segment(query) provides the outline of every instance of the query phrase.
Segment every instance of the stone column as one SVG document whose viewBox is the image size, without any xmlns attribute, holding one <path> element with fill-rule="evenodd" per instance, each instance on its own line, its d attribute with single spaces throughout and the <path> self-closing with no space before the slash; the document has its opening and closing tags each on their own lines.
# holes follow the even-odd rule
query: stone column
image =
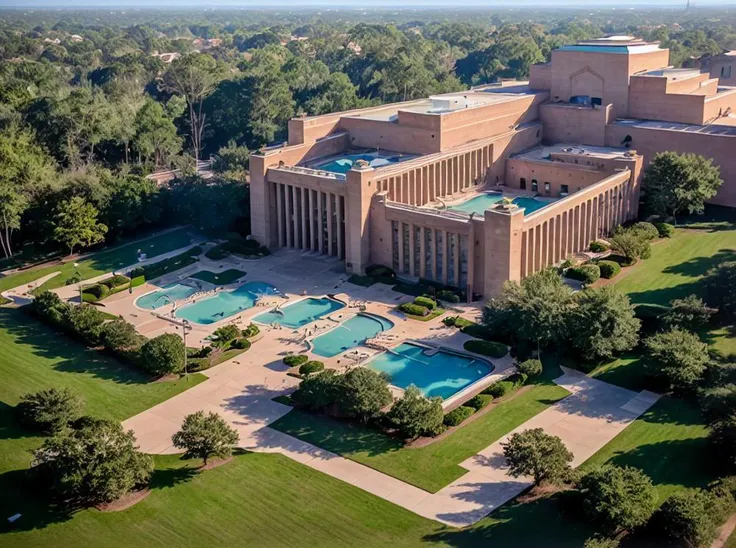
<svg viewBox="0 0 736 548">
<path fill-rule="evenodd" d="M 318 190 L 317 193 L 318 222 L 317 238 L 318 242 L 317 245 L 317 249 L 320 254 L 324 254 L 324 226 L 323 221 L 324 213 L 323 200 L 322 202 L 323 193 Z"/>
<path fill-rule="evenodd" d="M 448 241 L 448 233 L 445 229 L 441 231 L 442 237 L 442 253 L 443 281 L 444 285 L 448 283 L 448 248 L 449 250 Z"/>
<path fill-rule="evenodd" d="M 426 227 L 422 226 L 421 225 L 419 234 L 420 236 L 420 277 L 426 278 Z"/>
<path fill-rule="evenodd" d="M 475 257 L 475 223 L 473 216 L 472 214 L 469 222 L 468 245 L 468 252 L 467 267 L 468 271 L 467 276 L 467 286 L 466 290 L 467 294 L 467 302 L 472 303 L 472 295 L 474 291 L 474 279 Z"/>
<path fill-rule="evenodd" d="M 437 279 L 437 229 L 432 229 L 432 234 L 431 257 L 432 279 L 436 281 Z"/>
<path fill-rule="evenodd" d="M 332 193 L 326 193 L 326 198 L 327 202 L 326 206 L 327 218 L 327 256 L 333 256 L 332 248 L 333 250 L 332 241 L 333 235 L 332 220 L 333 216 L 332 199 Z"/>
<path fill-rule="evenodd" d="M 409 226 L 409 272 L 410 276 L 415 276 L 415 229 L 414 225 L 410 223 Z"/>
<path fill-rule="evenodd" d="M 456 287 L 460 287 L 460 234 L 458 233 L 452 235 L 455 242 L 454 267 L 454 278 Z"/>
<path fill-rule="evenodd" d="M 309 189 L 302 187 L 301 190 L 301 228 L 302 232 L 301 245 L 302 249 L 307 250 L 309 249 L 308 245 L 307 228 L 307 216 L 306 211 L 307 201 L 307 197 L 306 195 Z"/>
<path fill-rule="evenodd" d="M 369 166 L 361 168 L 354 167 L 347 173 L 346 180 L 345 212 L 346 226 L 345 242 L 346 252 L 346 269 L 352 273 L 363 274 L 370 261 L 371 242 L 370 225 L 370 209 L 375 189 L 371 183 L 376 171 Z"/>
<path fill-rule="evenodd" d="M 491 297 L 499 294 L 505 280 L 521 281 L 521 261 L 523 220 L 524 216 L 521 208 L 512 205 L 508 210 L 503 207 L 487 209 L 484 213 L 485 223 L 484 231 L 485 237 L 485 269 L 484 292 L 485 297 Z"/>
<path fill-rule="evenodd" d="M 311 190 L 308 190 L 309 222 L 310 230 L 309 228 L 310 242 L 310 250 L 314 252 L 317 250 L 317 237 L 316 229 L 315 208 L 314 199 L 315 191 Z"/>
<path fill-rule="evenodd" d="M 284 247 L 285 243 L 284 234 L 284 221 L 281 185 L 280 183 L 275 183 L 276 194 L 277 214 L 277 225 L 278 243 L 278 247 Z"/>
<path fill-rule="evenodd" d="M 335 195 L 336 207 L 336 216 L 337 224 L 336 228 L 337 232 L 337 255 L 340 260 L 343 260 L 343 232 L 342 213 L 342 209 L 340 206 L 340 202 L 341 196 L 337 194 Z"/>
</svg>

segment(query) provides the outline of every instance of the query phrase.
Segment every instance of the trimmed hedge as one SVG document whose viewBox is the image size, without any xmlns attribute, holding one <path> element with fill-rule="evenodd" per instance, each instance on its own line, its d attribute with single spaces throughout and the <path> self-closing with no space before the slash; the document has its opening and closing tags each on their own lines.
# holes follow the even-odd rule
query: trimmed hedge
<svg viewBox="0 0 736 548">
<path fill-rule="evenodd" d="M 489 404 L 493 400 L 493 396 L 486 394 L 478 394 L 466 402 L 465 401 L 464 406 L 471 407 L 477 411 L 482 409 Z"/>
<path fill-rule="evenodd" d="M 451 303 L 455 304 L 460 302 L 460 298 L 457 294 L 450 290 L 439 290 L 436 295 L 438 299 Z"/>
<path fill-rule="evenodd" d="M 494 358 L 501 358 L 507 354 L 508 352 L 506 345 L 494 341 L 480 340 L 470 340 L 465 342 L 463 346 L 465 350 Z"/>
<path fill-rule="evenodd" d="M 464 405 L 457 408 L 445 415 L 443 422 L 446 426 L 450 427 L 459 425 L 475 413 L 475 409 L 471 407 L 465 406 Z"/>
<path fill-rule="evenodd" d="M 659 230 L 652 223 L 644 222 L 638 222 L 631 225 L 629 229 L 637 232 L 645 239 L 650 241 L 654 240 L 659 237 Z"/>
<path fill-rule="evenodd" d="M 307 354 L 294 354 L 283 357 L 283 363 L 288 366 L 291 367 L 299 366 L 309 361 Z"/>
<path fill-rule="evenodd" d="M 565 274 L 567 278 L 574 279 L 588 284 L 592 284 L 600 278 L 601 274 L 598 265 L 592 264 L 587 264 L 567 269 L 566 274 Z"/>
<path fill-rule="evenodd" d="M 656 223 L 654 225 L 658 232 L 660 238 L 671 238 L 675 232 L 675 228 L 672 224 L 666 223 Z"/>
<path fill-rule="evenodd" d="M 95 302 L 103 299 L 109 295 L 110 291 L 109 287 L 100 283 L 87 287 L 82 290 L 82 299 L 86 302 Z"/>
<path fill-rule="evenodd" d="M 429 297 L 422 296 L 414 298 L 414 304 L 425 307 L 431 311 L 435 309 L 436 305 L 435 301 Z"/>
<path fill-rule="evenodd" d="M 131 279 L 131 287 L 136 287 L 140 286 L 144 284 L 146 280 L 144 275 L 140 275 Z"/>
<path fill-rule="evenodd" d="M 259 327 L 255 324 L 251 323 L 246 328 L 242 330 L 242 334 L 244 337 L 251 338 L 259 334 L 261 332 L 260 331 Z"/>
<path fill-rule="evenodd" d="M 308 361 L 301 365 L 298 370 L 300 375 L 305 376 L 324 370 L 324 366 L 323 362 L 319 361 Z"/>
<path fill-rule="evenodd" d="M 596 263 L 599 268 L 601 278 L 609 279 L 613 278 L 621 272 L 621 266 L 617 262 L 605 260 L 603 260 Z"/>
<path fill-rule="evenodd" d="M 235 349 L 239 349 L 246 350 L 250 348 L 251 342 L 247 338 L 243 337 L 234 340 L 230 344 L 230 348 Z"/>
<path fill-rule="evenodd" d="M 417 304 L 411 303 L 405 303 L 399 306 L 399 310 L 407 314 L 417 316 L 426 316 L 430 313 L 429 309 L 423 306 Z"/>
<path fill-rule="evenodd" d="M 100 283 L 106 286 L 111 290 L 120 286 L 126 285 L 130 283 L 130 278 L 123 275 L 115 275 L 110 278 L 104 280 Z"/>
<path fill-rule="evenodd" d="M 598 241 L 594 241 L 590 243 L 589 248 L 590 252 L 597 253 L 601 253 L 607 251 L 609 248 L 609 246 L 602 242 Z"/>
<path fill-rule="evenodd" d="M 539 375 L 543 372 L 543 365 L 541 361 L 537 359 L 530 359 L 519 363 L 518 368 L 519 372 L 527 376 L 527 378 L 535 377 Z"/>
</svg>

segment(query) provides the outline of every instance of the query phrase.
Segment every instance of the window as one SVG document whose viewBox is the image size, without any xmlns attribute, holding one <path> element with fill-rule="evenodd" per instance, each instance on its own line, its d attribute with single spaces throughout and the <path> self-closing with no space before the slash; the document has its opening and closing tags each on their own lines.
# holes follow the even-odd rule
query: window
<svg viewBox="0 0 736 548">
<path fill-rule="evenodd" d="M 563 194 L 568 194 L 569 192 L 569 188 L 567 184 L 562 184 L 561 187 L 560 193 Z"/>
<path fill-rule="evenodd" d="M 532 179 L 531 184 L 531 189 L 533 192 L 537 192 L 538 190 L 538 183 L 536 179 Z"/>
<path fill-rule="evenodd" d="M 526 178 L 522 178 L 524 177 L 520 178 L 520 189 L 525 190 L 526 190 Z"/>
<path fill-rule="evenodd" d="M 544 190 L 546 194 L 550 194 L 551 190 L 551 185 L 549 182 L 545 182 L 544 185 Z"/>
<path fill-rule="evenodd" d="M 731 65 L 725 66 L 725 65 L 721 67 L 721 77 L 724 78 L 730 78 L 732 74 L 732 67 Z"/>
</svg>

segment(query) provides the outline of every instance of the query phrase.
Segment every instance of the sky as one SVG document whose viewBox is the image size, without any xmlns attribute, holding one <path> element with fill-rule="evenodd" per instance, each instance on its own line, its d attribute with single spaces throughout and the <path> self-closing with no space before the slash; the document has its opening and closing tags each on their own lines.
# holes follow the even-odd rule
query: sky
<svg viewBox="0 0 736 548">
<path fill-rule="evenodd" d="M 92 7 L 97 8 L 144 7 L 189 8 L 193 7 L 210 8 L 227 8 L 266 7 L 282 9 L 292 7 L 337 7 L 366 8 L 373 6 L 404 8 L 427 7 L 453 7 L 480 8 L 538 6 L 547 6 L 592 7 L 613 6 L 622 8 L 683 5 L 687 0 L 599 0 L 595 2 L 588 0 L 463 0 L 459 2 L 451 0 L 278 0 L 277 5 L 267 0 L 0 0 L 0 7 L 40 8 L 45 7 Z M 691 0 L 692 4 L 699 6 L 736 6 L 736 0 Z"/>
</svg>

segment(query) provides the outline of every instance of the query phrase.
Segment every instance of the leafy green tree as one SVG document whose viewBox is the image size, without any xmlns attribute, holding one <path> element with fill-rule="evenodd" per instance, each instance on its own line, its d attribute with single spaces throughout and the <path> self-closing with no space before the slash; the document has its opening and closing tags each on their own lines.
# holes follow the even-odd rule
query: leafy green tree
<svg viewBox="0 0 736 548">
<path fill-rule="evenodd" d="M 239 328 L 235 325 L 229 325 L 223 326 L 217 329 L 213 332 L 213 336 L 215 339 L 216 346 L 221 347 L 227 346 L 230 342 L 240 337 L 241 333 Z"/>
<path fill-rule="evenodd" d="M 712 454 L 725 472 L 729 474 L 736 472 L 736 414 L 732 409 L 728 416 L 712 424 L 710 428 L 709 437 L 712 447 Z"/>
<path fill-rule="evenodd" d="M 103 218 L 112 235 L 118 235 L 134 231 L 142 226 L 158 222 L 162 213 L 157 186 L 155 182 L 140 176 L 131 174 L 114 178 L 109 185 L 110 196 L 108 204 L 103 213 Z"/>
<path fill-rule="evenodd" d="M 246 146 L 238 146 L 232 141 L 225 147 L 221 147 L 212 162 L 212 170 L 216 173 L 220 174 L 227 178 L 236 180 L 243 183 L 247 182 L 247 177 L 249 168 L 250 152 Z"/>
<path fill-rule="evenodd" d="M 318 373 L 310 375 L 302 380 L 297 391 L 292 394 L 292 399 L 297 405 L 305 407 L 312 410 L 322 410 L 336 402 L 338 398 L 342 376 L 332 369 L 328 369 Z"/>
<path fill-rule="evenodd" d="M 183 341 L 178 335 L 171 333 L 165 333 L 147 341 L 141 348 L 140 357 L 143 367 L 152 373 L 159 375 L 174 374 L 183 371 L 185 354 L 185 349 Z"/>
<path fill-rule="evenodd" d="M 623 530 L 629 530 L 644 524 L 649 519 L 656 507 L 657 493 L 649 477 L 641 471 L 632 467 L 621 467 L 613 465 L 607 465 L 589 472 L 581 478 L 579 485 L 585 515 L 610 535 Z"/>
<path fill-rule="evenodd" d="M 649 239 L 640 231 L 629 228 L 624 228 L 619 226 L 615 229 L 613 235 L 608 239 L 611 245 L 611 249 L 626 258 L 627 262 L 631 264 L 635 263 L 639 258 L 645 259 L 651 257 L 651 244 Z"/>
<path fill-rule="evenodd" d="M 691 295 L 682 299 L 676 299 L 670 302 L 670 308 L 661 316 L 661 320 L 667 327 L 672 328 L 679 327 L 686 330 L 697 330 L 708 324 L 712 316 L 719 310 L 706 306 L 703 300 L 694 295 Z"/>
<path fill-rule="evenodd" d="M 62 325 L 67 317 L 69 305 L 63 301 L 56 293 L 47 290 L 34 297 L 31 305 L 34 312 L 51 323 L 58 325 Z"/>
<path fill-rule="evenodd" d="M 700 390 L 698 394 L 700 406 L 702 411 L 709 423 L 714 423 L 721 420 L 727 419 L 736 407 L 736 384 L 732 383 L 725 383 L 727 384 L 713 386 Z"/>
<path fill-rule="evenodd" d="M 21 423 L 31 429 L 53 434 L 65 428 L 81 416 L 84 402 L 81 397 L 66 388 L 52 388 L 37 392 L 23 395 L 17 407 Z"/>
<path fill-rule="evenodd" d="M 608 538 L 600 536 L 595 536 L 587 539 L 584 543 L 583 548 L 618 548 L 620 543 L 617 539 Z"/>
<path fill-rule="evenodd" d="M 133 137 L 134 148 L 138 151 L 140 161 L 152 162 L 155 169 L 168 166 L 174 156 L 181 152 L 182 140 L 173 121 L 180 116 L 186 107 L 176 95 L 165 106 L 151 99 L 147 100 L 137 113 L 134 123 L 135 133 Z"/>
<path fill-rule="evenodd" d="M 644 340 L 649 366 L 654 374 L 664 379 L 673 390 L 684 391 L 692 389 L 702 378 L 709 360 L 708 345 L 702 342 L 696 334 L 676 328 L 669 331 L 656 334 Z"/>
<path fill-rule="evenodd" d="M 67 329 L 78 335 L 87 341 L 90 345 L 98 345 L 101 341 L 103 323 L 105 322 L 106 318 L 105 314 L 94 306 L 86 304 L 70 305 L 64 309 L 63 322 Z"/>
<path fill-rule="evenodd" d="M 604 287 L 600 289 L 589 289 L 578 293 L 577 306 L 571 314 L 569 332 L 571 344 L 586 360 L 610 359 L 617 353 L 630 350 L 638 344 L 640 322 L 635 316 L 634 309 L 627 295 L 618 293 L 612 287 Z"/>
<path fill-rule="evenodd" d="M 365 422 L 380 415 L 382 409 L 390 404 L 392 400 L 391 392 L 388 387 L 388 382 L 385 376 L 370 369 L 361 367 L 351 369 L 343 375 L 339 387 L 337 402 L 340 408 L 347 416 L 359 418 Z"/>
<path fill-rule="evenodd" d="M 103 240 L 108 228 L 103 224 L 98 222 L 98 212 L 96 208 L 80 197 L 74 197 L 60 205 L 54 217 L 54 239 L 67 247 L 71 256 L 76 246 L 88 247 Z"/>
<path fill-rule="evenodd" d="M 696 547 L 709 546 L 716 537 L 724 516 L 721 510 L 722 503 L 714 493 L 698 489 L 694 489 L 683 492 L 678 492 L 669 497 L 654 514 L 651 519 L 651 530 L 658 538 L 671 540 L 679 545 Z"/>
<path fill-rule="evenodd" d="M 544 481 L 557 484 L 565 480 L 568 476 L 573 455 L 565 446 L 559 437 L 548 435 L 540 428 L 535 428 L 512 434 L 505 443 L 502 443 L 503 450 L 511 477 L 529 476 L 533 477 L 534 485 L 538 486 Z"/>
<path fill-rule="evenodd" d="M 732 318 L 736 317 L 736 261 L 729 261 L 720 264 L 708 271 L 703 279 L 703 284 L 706 291 L 706 299 L 709 304 L 718 306 L 721 312 L 728 318 Z"/>
<path fill-rule="evenodd" d="M 239 436 L 237 431 L 227 424 L 221 416 L 213 412 L 206 414 L 202 410 L 185 417 L 181 429 L 172 438 L 173 444 L 176 448 L 186 450 L 185 458 L 202 458 L 205 466 L 212 457 L 223 459 L 231 455 L 233 446 L 239 442 Z"/>
<path fill-rule="evenodd" d="M 63 500 L 82 505 L 92 505 L 116 500 L 135 489 L 146 485 L 153 471 L 153 461 L 151 457 L 136 451 L 135 438 L 132 431 L 125 432 L 119 422 L 105 419 L 83 418 L 76 428 L 62 430 L 46 440 L 33 454 L 32 469 L 54 494 Z"/>
<path fill-rule="evenodd" d="M 671 151 L 657 153 L 646 170 L 642 181 L 646 204 L 653 212 L 662 216 L 671 216 L 676 219 L 678 214 L 703 214 L 705 202 L 714 196 L 723 182 L 720 175 L 720 168 L 712 164 L 712 160 L 696 154 L 690 153 L 679 154 Z"/>
<path fill-rule="evenodd" d="M 101 338 L 106 348 L 111 351 L 116 352 L 127 351 L 137 349 L 141 344 L 141 337 L 132 324 L 121 318 L 103 323 L 101 330 Z"/>
<path fill-rule="evenodd" d="M 396 401 L 388 414 L 388 418 L 395 427 L 406 437 L 412 439 L 422 436 L 434 436 L 442 432 L 444 416 L 440 398 L 427 399 L 416 386 L 410 385 L 405 391 L 402 397 Z"/>
<path fill-rule="evenodd" d="M 310 115 L 317 115 L 350 110 L 370 106 L 370 101 L 359 98 L 357 87 L 353 85 L 347 75 L 340 73 L 331 73 L 328 78 L 327 81 L 316 90 L 311 97 L 304 102 L 304 110 Z"/>
</svg>

